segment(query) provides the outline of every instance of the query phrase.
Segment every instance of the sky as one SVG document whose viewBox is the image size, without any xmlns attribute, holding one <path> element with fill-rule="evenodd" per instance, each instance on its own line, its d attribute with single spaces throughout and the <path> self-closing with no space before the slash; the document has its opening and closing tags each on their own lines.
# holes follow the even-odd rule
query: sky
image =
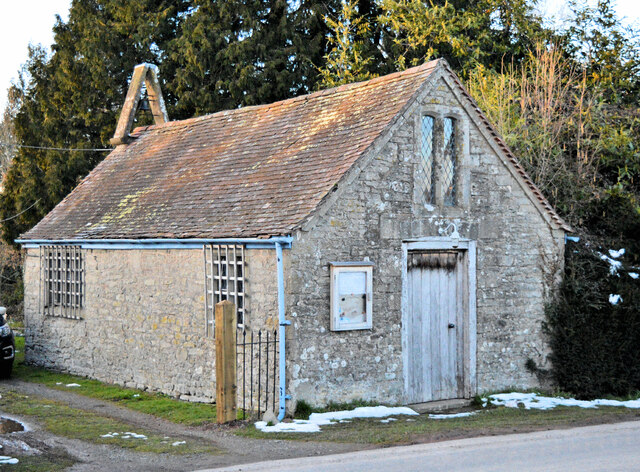
<svg viewBox="0 0 640 472">
<path fill-rule="evenodd" d="M 67 18 L 71 0 L 3 0 L 0 4 L 0 42 L 1 46 L 0 67 L 0 110 L 4 110 L 6 103 L 6 92 L 12 81 L 18 77 L 18 71 L 27 58 L 27 49 L 29 44 L 41 44 L 49 48 L 53 40 L 52 28 L 55 22 L 55 14 L 60 15 L 65 22 Z M 640 24 L 640 0 L 616 0 L 616 9 L 619 16 L 629 22 Z M 562 0 L 540 0 L 540 9 L 546 16 L 566 14 L 566 2 Z"/>
</svg>

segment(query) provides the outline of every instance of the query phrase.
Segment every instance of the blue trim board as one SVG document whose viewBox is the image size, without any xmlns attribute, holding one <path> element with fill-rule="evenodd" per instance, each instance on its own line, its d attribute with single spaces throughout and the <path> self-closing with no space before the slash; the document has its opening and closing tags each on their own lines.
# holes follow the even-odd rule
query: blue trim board
<svg viewBox="0 0 640 472">
<path fill-rule="evenodd" d="M 248 249 L 275 249 L 277 243 L 281 244 L 283 248 L 290 248 L 293 238 L 289 236 L 279 236 L 266 239 L 256 238 L 217 238 L 207 239 L 201 238 L 187 239 L 96 239 L 40 240 L 28 240 L 18 239 L 14 241 L 26 248 L 37 248 L 44 245 L 75 245 L 87 249 L 105 249 L 118 250 L 141 249 L 200 249 L 205 244 L 242 244 Z"/>
</svg>

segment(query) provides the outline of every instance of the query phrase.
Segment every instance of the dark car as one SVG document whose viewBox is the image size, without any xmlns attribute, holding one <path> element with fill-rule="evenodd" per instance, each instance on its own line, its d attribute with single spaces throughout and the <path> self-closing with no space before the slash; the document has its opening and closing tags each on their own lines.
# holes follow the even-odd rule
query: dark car
<svg viewBox="0 0 640 472">
<path fill-rule="evenodd" d="M 0 306 L 0 378 L 7 378 L 11 375 L 15 354 L 15 346 L 14 335 L 5 317 L 6 312 L 6 308 Z"/>
</svg>

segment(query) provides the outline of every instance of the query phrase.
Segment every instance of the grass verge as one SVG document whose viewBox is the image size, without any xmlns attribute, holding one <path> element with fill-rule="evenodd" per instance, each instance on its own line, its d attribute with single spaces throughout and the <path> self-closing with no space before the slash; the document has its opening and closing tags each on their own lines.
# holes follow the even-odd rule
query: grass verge
<svg viewBox="0 0 640 472">
<path fill-rule="evenodd" d="M 214 405 L 181 401 L 163 394 L 151 393 L 104 383 L 99 381 L 62 373 L 54 372 L 41 368 L 25 365 L 24 360 L 24 337 L 16 337 L 16 357 L 12 377 L 25 381 L 39 383 L 59 390 L 68 391 L 98 399 L 115 402 L 122 406 L 141 412 L 149 414 L 180 424 L 195 426 L 215 422 L 216 418 L 216 410 Z M 69 384 L 78 384 L 80 387 L 65 387 Z"/>
<path fill-rule="evenodd" d="M 72 408 L 57 402 L 31 395 L 25 395 L 8 390 L 3 390 L 0 400 L 0 410 L 13 415 L 31 418 L 52 434 L 99 444 L 106 444 L 142 452 L 182 454 L 205 453 L 219 453 L 220 451 L 205 442 L 190 438 L 186 440 L 180 438 L 161 435 L 156 433 L 133 426 L 124 422 L 83 410 Z M 146 439 L 133 437 L 140 434 L 146 436 Z M 111 433 L 118 433 L 118 435 L 103 437 Z"/>
<path fill-rule="evenodd" d="M 585 409 L 574 407 L 558 407 L 552 410 L 529 410 L 509 408 L 487 408 L 472 416 L 440 420 L 430 419 L 428 415 L 412 416 L 395 415 L 396 421 L 381 424 L 380 419 L 355 419 L 348 423 L 338 423 L 323 427 L 320 433 L 264 433 L 258 430 L 252 425 L 237 432 L 240 436 L 263 439 L 280 439 L 310 441 L 326 441 L 371 444 L 386 446 L 430 442 L 479 436 L 483 436 L 582 426 L 640 419 L 640 411 L 613 407 L 601 407 L 597 409 Z"/>
<path fill-rule="evenodd" d="M 16 464 L 8 465 L 4 466 L 0 465 L 0 470 L 5 470 L 13 472 L 56 472 L 65 470 L 70 467 L 75 463 L 72 459 L 65 457 L 51 457 L 47 455 L 12 455 L 11 457 L 17 458 L 20 461 Z"/>
</svg>

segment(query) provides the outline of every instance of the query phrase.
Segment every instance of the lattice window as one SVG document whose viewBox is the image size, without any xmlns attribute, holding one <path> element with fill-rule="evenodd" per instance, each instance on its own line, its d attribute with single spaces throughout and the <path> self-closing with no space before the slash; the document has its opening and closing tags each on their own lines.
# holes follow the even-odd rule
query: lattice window
<svg viewBox="0 0 640 472">
<path fill-rule="evenodd" d="M 40 278 L 41 288 L 41 304 L 45 315 L 75 319 L 81 319 L 80 312 L 84 304 L 85 280 L 84 259 L 80 246 L 40 246 L 40 260 L 41 274 Z"/>
<path fill-rule="evenodd" d="M 433 156 L 434 132 L 434 118 L 430 116 L 426 115 L 422 117 L 421 126 L 420 156 L 418 169 L 417 182 L 419 193 L 422 197 L 425 204 L 430 204 L 434 202 L 434 179 L 434 175 L 435 169 Z"/>
<path fill-rule="evenodd" d="M 443 189 L 444 193 L 443 198 L 444 204 L 448 206 L 454 206 L 456 202 L 457 161 L 456 148 L 456 119 L 446 117 L 443 122 L 444 134 L 444 152 L 442 166 L 443 172 L 442 177 Z"/>
<path fill-rule="evenodd" d="M 205 335 L 214 337 L 215 329 L 215 304 L 223 300 L 229 300 L 235 304 L 237 313 L 237 322 L 239 327 L 243 327 L 245 318 L 245 282 L 244 245 L 223 244 L 219 245 L 207 244 L 204 248 L 205 276 Z"/>
</svg>

